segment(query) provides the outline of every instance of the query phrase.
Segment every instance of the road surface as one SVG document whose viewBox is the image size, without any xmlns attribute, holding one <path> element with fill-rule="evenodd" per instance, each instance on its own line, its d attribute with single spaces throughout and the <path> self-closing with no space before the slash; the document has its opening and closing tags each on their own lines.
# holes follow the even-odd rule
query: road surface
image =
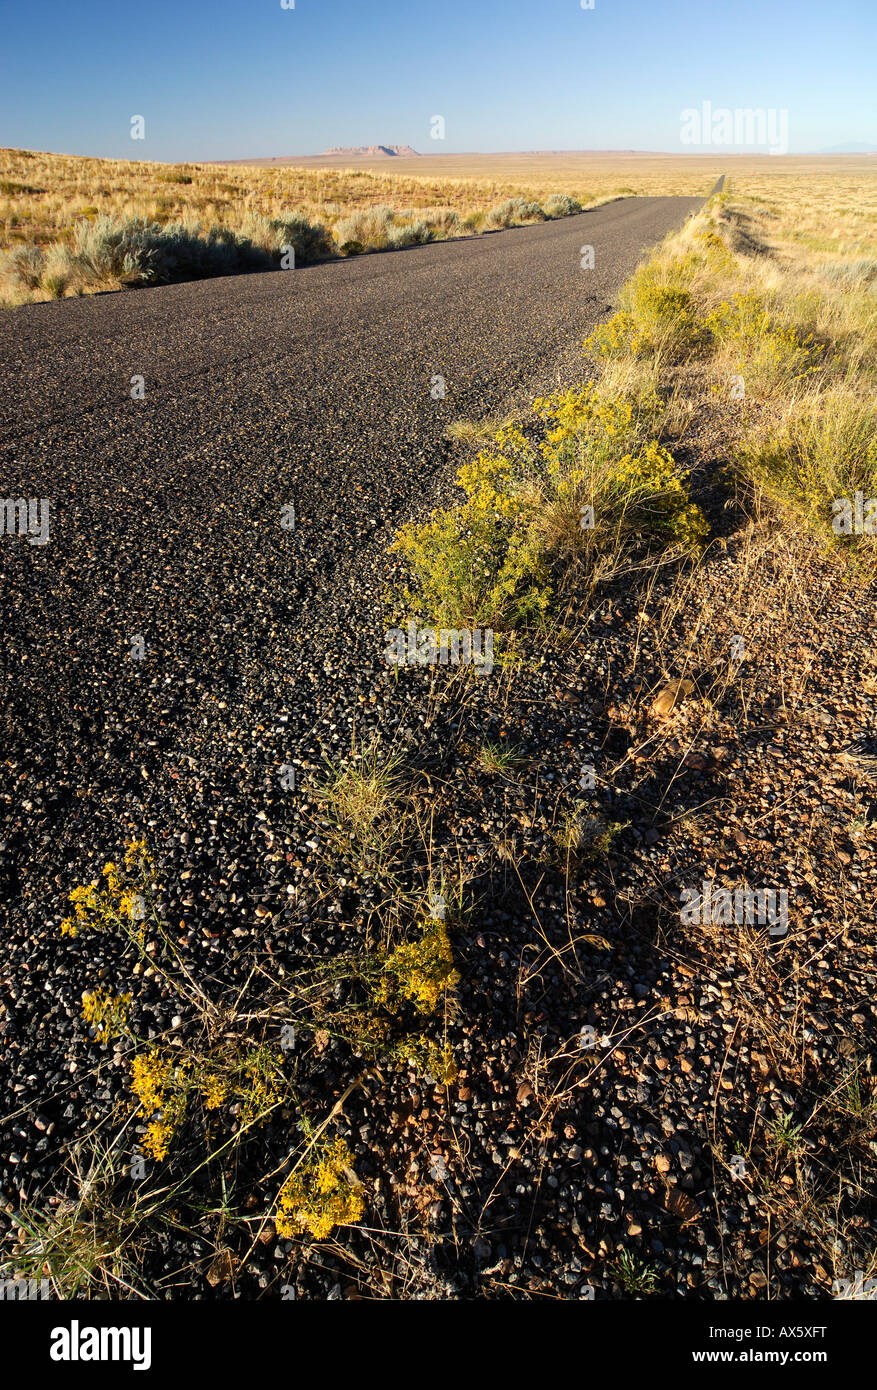
<svg viewBox="0 0 877 1390">
<path fill-rule="evenodd" d="M 349 747 L 352 721 L 371 701 L 382 662 L 387 539 L 395 528 L 451 494 L 455 466 L 443 430 L 457 416 L 481 416 L 575 378 L 583 337 L 610 310 L 619 287 L 645 252 L 701 205 L 702 199 L 623 199 L 575 217 L 473 238 L 303 268 L 23 307 L 0 315 L 0 494 L 51 501 L 48 544 L 2 536 L 4 817 L 0 872 L 12 909 L 32 917 L 58 910 L 58 889 L 77 863 L 117 841 L 124 824 L 171 836 L 225 811 L 243 840 L 279 765 L 301 753 L 318 724 L 320 746 Z M 282 508 L 295 506 L 295 531 L 281 527 Z M 594 246 L 594 270 L 580 265 L 584 246 Z"/>
</svg>

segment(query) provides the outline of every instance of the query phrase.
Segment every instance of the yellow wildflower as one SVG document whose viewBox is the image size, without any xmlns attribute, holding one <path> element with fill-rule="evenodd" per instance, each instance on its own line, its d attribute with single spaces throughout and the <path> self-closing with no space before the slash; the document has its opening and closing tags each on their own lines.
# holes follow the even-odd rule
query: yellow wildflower
<svg viewBox="0 0 877 1390">
<path fill-rule="evenodd" d="M 93 1027 L 96 1039 L 101 1042 L 105 1042 L 126 1031 L 129 1011 L 132 998 L 131 994 L 114 995 L 101 986 L 93 991 L 84 993 L 82 997 L 82 1009 L 84 1018 Z"/>
<path fill-rule="evenodd" d="M 307 1158 L 286 1180 L 279 1192 L 275 1216 L 277 1234 L 286 1239 L 305 1232 L 317 1240 L 325 1239 L 337 1225 L 350 1224 L 360 1220 L 365 1209 L 365 1203 L 351 1167 L 353 1159 L 347 1144 L 340 1137 L 332 1141 L 321 1139 L 317 1141 Z"/>
<path fill-rule="evenodd" d="M 226 1100 L 228 1096 L 228 1090 L 227 1083 L 213 1072 L 202 1079 L 201 1086 L 201 1091 L 206 1109 L 211 1110 L 219 1108 Z"/>
<path fill-rule="evenodd" d="M 397 1005 L 399 995 L 413 1004 L 419 1013 L 429 1014 L 435 1011 L 444 995 L 455 987 L 461 977 L 453 965 L 453 955 L 446 928 L 440 920 L 426 923 L 419 941 L 401 944 L 386 959 L 383 976 L 376 993 L 376 1003 L 393 1010 Z"/>
</svg>

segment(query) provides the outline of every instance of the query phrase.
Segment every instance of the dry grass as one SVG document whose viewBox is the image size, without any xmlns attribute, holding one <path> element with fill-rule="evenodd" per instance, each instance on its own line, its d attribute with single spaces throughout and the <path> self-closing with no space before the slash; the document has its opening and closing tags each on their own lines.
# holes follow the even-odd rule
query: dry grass
<svg viewBox="0 0 877 1390">
<path fill-rule="evenodd" d="M 635 184 L 626 161 L 623 175 L 611 161 L 564 157 L 476 157 L 475 163 L 461 165 L 442 156 L 340 168 L 316 159 L 294 163 L 166 165 L 144 161 L 109 160 L 9 149 L 0 151 L 0 251 L 19 251 L 15 264 L 6 268 L 0 302 L 11 304 L 103 290 L 134 282 L 131 276 L 85 275 L 70 254 L 86 228 L 105 216 L 127 225 L 136 221 L 163 229 L 178 225 L 202 238 L 211 230 L 254 239 L 260 248 L 271 233 L 264 224 L 302 218 L 327 232 L 326 254 L 402 246 L 429 239 L 471 235 L 484 230 L 564 214 L 570 197 L 586 208 L 627 193 L 706 192 L 715 178 L 714 168 L 677 161 L 676 172 L 645 162 Z M 226 266 L 221 272 L 261 267 L 244 263 Z M 197 273 L 220 273 L 202 265 Z M 34 249 L 47 252 L 42 261 Z"/>
<path fill-rule="evenodd" d="M 696 320 L 708 328 L 681 366 L 656 351 L 612 357 L 600 369 L 603 390 L 637 380 L 669 388 L 694 405 L 691 430 L 681 430 L 717 498 L 729 490 L 716 462 L 736 458 L 748 517 L 664 592 L 656 579 L 645 592 L 631 664 L 639 695 L 616 714 L 636 740 L 626 756 L 639 771 L 634 790 L 651 799 L 655 815 L 667 814 L 692 749 L 713 749 L 718 760 L 753 734 L 797 729 L 801 707 L 820 694 L 830 706 L 837 693 L 825 688 L 841 599 L 872 609 L 873 546 L 866 537 L 850 539 L 861 573 L 839 570 L 830 528 L 831 500 L 859 488 L 875 496 L 874 369 L 877 327 L 876 168 L 866 177 L 739 178 L 707 212 L 660 250 L 657 263 L 669 279 L 673 262 L 684 270 Z M 713 1094 L 712 1147 L 716 1212 L 746 1196 L 758 1215 L 768 1289 L 786 1247 L 810 1247 L 814 1284 L 827 1294 L 857 1269 L 871 1275 L 875 1257 L 867 1223 L 868 1193 L 873 1190 L 874 1080 L 868 1061 L 856 1052 L 845 1005 L 826 991 L 811 992 L 813 964 L 824 955 L 842 976 L 856 929 L 857 968 L 870 951 L 869 918 L 852 897 L 838 901 L 818 852 L 821 820 L 816 809 L 785 873 L 803 873 L 835 915 L 830 927 L 797 925 L 797 934 L 774 955 L 764 952 L 763 933 L 740 928 L 729 951 L 727 938 L 667 934 L 697 977 L 715 978 L 730 998 L 737 1046 L 747 1046 L 760 1076 L 776 1075 L 803 1097 L 797 1110 L 777 1108 L 769 1119 L 738 1107 L 733 1086 L 720 1079 Z M 721 859 L 735 824 L 720 797 L 678 816 L 687 852 L 702 864 Z M 672 675 L 692 678 L 693 696 L 657 726 L 646 713 L 656 689 Z M 730 334 L 708 327 L 718 308 L 739 295 L 759 312 L 743 312 Z M 815 1015 L 823 1042 L 836 1039 L 838 1056 L 814 1065 L 805 1043 Z M 860 829 L 868 824 L 868 787 L 850 808 Z M 740 814 L 746 778 L 738 772 L 729 799 Z M 751 810 L 753 828 L 771 829 L 761 801 Z M 731 1268 L 741 1255 L 730 1238 L 723 1241 L 723 1259 Z M 743 397 L 732 397 L 728 379 L 737 372 L 746 386 Z M 756 872 L 758 848 L 749 840 L 744 867 Z M 794 1011 L 778 1011 L 775 1000 L 795 997 Z M 669 768 L 656 789 L 651 773 L 661 765 Z M 733 1176 L 734 1155 L 743 1159 L 743 1172 Z M 799 785 L 796 798 L 807 807 L 807 791 Z M 697 244 L 713 247 L 697 260 Z"/>
<path fill-rule="evenodd" d="M 815 277 L 831 272 L 832 263 L 875 256 L 872 189 L 877 181 L 877 162 L 864 157 L 771 160 L 744 156 L 685 156 L 559 152 L 513 155 L 441 155 L 354 162 L 344 169 L 320 158 L 223 164 L 170 164 L 103 159 L 8 149 L 0 150 L 0 251 L 41 249 L 48 254 L 33 277 L 22 260 L 0 294 L 7 305 L 112 287 L 78 275 L 67 254 L 84 228 L 102 216 L 166 227 L 173 224 L 250 236 L 255 222 L 300 217 L 326 229 L 328 247 L 357 247 L 402 246 L 421 239 L 470 235 L 507 222 L 496 211 L 513 200 L 550 209 L 563 207 L 552 195 L 565 195 L 587 208 L 619 196 L 705 195 L 722 171 L 730 171 L 736 193 L 745 199 Z M 851 355 L 865 361 L 870 344 L 854 342 L 863 316 L 839 306 L 830 324 L 818 323 L 846 337 Z M 347 234 L 351 225 L 382 206 L 393 210 L 394 225 L 380 228 L 377 240 Z M 742 241 L 748 235 L 742 221 L 737 232 Z M 535 212 L 511 220 L 533 220 Z M 770 279 L 769 263 L 760 271 Z"/>
<path fill-rule="evenodd" d="M 270 255 L 289 237 L 282 232 L 291 219 L 302 219 L 313 227 L 318 242 L 304 258 L 405 246 L 426 240 L 471 235 L 485 229 L 565 214 L 576 207 L 563 196 L 571 191 L 550 181 L 551 169 L 532 186 L 513 179 L 476 179 L 351 169 L 201 164 L 166 165 L 139 161 L 105 160 L 8 149 L 0 151 L 0 251 L 16 253 L 5 265 L 1 301 L 10 304 L 102 290 L 138 281 L 131 269 L 95 276 L 82 266 L 77 247 L 90 227 L 99 230 L 110 217 L 116 237 L 135 226 L 182 231 L 183 239 L 221 239 L 224 233 L 248 239 Z M 594 206 L 614 194 L 605 174 L 591 190 L 575 184 L 577 202 Z M 218 270 L 206 256 L 195 268 L 200 275 L 266 267 L 246 255 Z"/>
</svg>

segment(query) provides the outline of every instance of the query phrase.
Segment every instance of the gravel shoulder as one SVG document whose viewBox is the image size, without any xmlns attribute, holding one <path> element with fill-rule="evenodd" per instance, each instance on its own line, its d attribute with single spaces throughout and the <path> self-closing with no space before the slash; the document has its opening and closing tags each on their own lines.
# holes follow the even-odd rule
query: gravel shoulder
<svg viewBox="0 0 877 1390">
<path fill-rule="evenodd" d="M 234 1277 L 214 1280 L 217 1230 L 158 1244 L 149 1261 L 150 1285 L 165 1297 L 274 1297 L 286 1282 L 302 1297 L 629 1296 L 620 1251 L 646 1262 L 661 1296 L 823 1297 L 843 1271 L 832 1249 L 864 1259 L 870 1210 L 852 1175 L 874 1132 L 836 1104 L 873 1068 L 873 949 L 865 933 L 874 866 L 868 775 L 842 755 L 875 715 L 868 612 L 819 557 L 734 533 L 683 592 L 670 574 L 646 594 L 634 583 L 616 585 L 596 609 L 569 610 L 566 637 L 519 670 L 437 686 L 432 672 L 389 673 L 383 661 L 384 590 L 398 572 L 385 553 L 390 531 L 450 494 L 456 461 L 442 434 L 450 418 L 495 413 L 581 376 L 580 343 L 644 248 L 699 204 L 662 198 L 611 205 L 576 219 L 310 270 L 19 310 L 3 319 L 5 493 L 54 499 L 52 542 L 42 548 L 4 537 L 4 830 L 3 1087 L 12 1102 L 1 1155 L 6 1228 L 22 1198 L 56 1193 L 59 1161 L 83 1124 L 123 1105 L 126 1070 L 86 1034 L 79 997 L 93 977 L 122 982 L 111 942 L 58 941 L 65 896 L 130 835 L 146 835 L 160 862 L 166 915 L 197 978 L 232 987 L 307 950 L 326 957 L 366 934 L 372 883 L 357 864 L 332 857 L 310 792 L 322 764 L 376 738 L 404 753 L 414 816 L 471 881 L 475 908 L 454 931 L 460 1006 L 446 1024 L 461 1074 L 449 1088 L 387 1070 L 347 1098 L 340 1123 L 368 1194 L 368 1217 L 329 1247 L 226 1235 Z M 767 881 L 778 869 L 794 889 L 796 932 L 776 949 L 679 933 L 674 887 L 714 873 L 730 884 Z M 741 626 L 760 636 L 720 716 L 699 698 L 715 671 L 698 630 L 708 612 L 714 651 Z M 300 1095 L 324 1102 L 344 1093 L 350 1061 L 330 1042 L 301 1062 Z M 572 804 L 614 831 L 606 848 L 571 863 L 558 854 L 557 829 Z M 137 1005 L 145 1032 L 174 1032 L 176 1005 L 156 975 L 144 974 Z M 650 703 L 664 680 L 689 672 L 694 641 L 699 688 L 691 702 L 656 723 Z M 522 760 L 513 776 L 486 776 L 476 752 L 485 739 L 507 742 Z M 700 401 L 701 446 L 692 460 L 708 505 L 715 467 L 708 400 Z M 283 1158 L 297 1117 L 283 1111 L 265 1133 L 266 1152 Z M 846 647 L 783 634 L 825 631 L 827 611 L 843 626 Z M 271 1200 L 255 1169 L 239 1195 L 244 1208 Z M 591 802 L 577 790 L 581 763 L 594 760 L 599 776 Z M 578 248 L 591 239 L 600 272 L 581 271 Z M 285 763 L 299 773 L 294 797 L 279 782 Z M 147 397 L 131 401 L 126 385 L 139 372 Z M 287 502 L 296 505 L 296 531 L 278 525 Z M 744 1179 L 726 1176 L 733 1154 L 744 1155 Z M 445 400 L 429 395 L 433 375 L 446 378 Z M 820 1217 L 798 1218 L 815 1190 Z"/>
</svg>

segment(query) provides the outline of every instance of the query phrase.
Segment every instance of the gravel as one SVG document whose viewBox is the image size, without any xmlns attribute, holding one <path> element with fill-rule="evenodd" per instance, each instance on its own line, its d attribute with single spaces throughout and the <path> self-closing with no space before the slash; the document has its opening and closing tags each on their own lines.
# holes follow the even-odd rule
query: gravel
<svg viewBox="0 0 877 1390">
<path fill-rule="evenodd" d="M 784 561 L 768 547 L 754 568 L 746 696 L 724 695 L 709 718 L 697 691 L 659 722 L 648 711 L 664 681 L 693 674 L 641 616 L 675 592 L 668 573 L 648 596 L 622 583 L 575 616 L 571 642 L 541 646 L 521 670 L 468 681 L 384 666 L 385 590 L 401 573 L 385 551 L 394 528 L 452 495 L 456 457 L 442 435 L 450 419 L 496 413 L 581 376 L 580 344 L 644 249 L 700 204 L 694 199 L 636 199 L 558 222 L 299 271 L 27 307 L 0 320 L 5 495 L 52 499 L 51 543 L 0 540 L 5 620 L 1 880 L 6 911 L 0 984 L 1 1078 L 9 1100 L 0 1157 L 4 1237 L 14 1242 L 18 1204 L 66 1190 L 60 1165 L 83 1125 L 126 1103 L 124 1054 L 87 1038 L 80 992 L 96 979 L 120 989 L 125 965 L 113 940 L 59 938 L 69 888 L 92 877 L 128 836 L 145 834 L 159 862 L 163 912 L 194 976 L 225 992 L 308 951 L 318 958 L 365 940 L 377 885 L 357 862 L 327 862 L 328 831 L 312 791 L 322 763 L 376 737 L 403 750 L 412 797 L 432 820 L 435 850 L 471 875 L 472 913 L 453 929 L 460 1003 L 447 1028 L 461 1073 L 450 1087 L 388 1069 L 349 1096 L 338 1119 L 369 1199 L 364 1223 L 319 1246 L 226 1230 L 235 1277 L 207 1279 L 220 1235 L 208 1224 L 197 1243 L 167 1231 L 147 1251 L 143 1275 L 161 1297 L 327 1298 L 630 1297 L 617 1258 L 624 1249 L 647 1263 L 664 1297 L 823 1297 L 860 1255 L 872 1209 L 851 1175 L 868 1150 L 867 1121 L 840 1116 L 825 1100 L 854 1066 L 870 1088 L 876 971 L 867 929 L 876 871 L 867 768 L 846 769 L 841 754 L 876 726 L 869 613 L 815 555 L 791 614 L 775 601 Z M 678 890 L 703 878 L 789 887 L 794 927 L 782 943 L 680 926 Z M 754 561 L 731 531 L 725 553 L 702 572 L 675 620 L 678 646 Z M 177 996 L 148 964 L 137 971 L 132 1019 L 144 1036 L 186 1032 Z M 344 1045 L 332 1043 L 303 1063 L 297 1081 L 303 1102 L 323 1114 L 353 1075 Z M 262 1215 L 271 1191 L 260 1179 L 290 1152 L 299 1116 L 288 1109 L 267 1127 L 238 1192 Z M 606 852 L 565 865 L 554 836 L 561 815 L 574 808 L 621 827 Z M 830 1268 L 822 1225 L 799 1212 L 804 1189 L 826 1208 L 840 1190 L 843 1247 Z M 523 764 L 506 777 L 482 771 L 474 752 L 485 738 L 517 748 Z M 770 1138 L 770 1125 L 788 1114 L 806 1137 L 791 1161 Z M 703 403 L 702 485 L 709 503 L 709 403 Z M 581 271 L 577 248 L 593 240 L 597 271 Z M 581 764 L 596 764 L 596 790 L 580 794 Z M 815 623 L 830 616 L 844 643 L 827 642 Z M 128 398 L 132 374 L 146 378 L 145 401 Z M 746 1154 L 746 1178 L 731 1177 L 729 1159 Z M 295 504 L 295 530 L 279 525 L 287 503 Z M 430 396 L 434 375 L 445 377 L 445 399 Z"/>
</svg>

